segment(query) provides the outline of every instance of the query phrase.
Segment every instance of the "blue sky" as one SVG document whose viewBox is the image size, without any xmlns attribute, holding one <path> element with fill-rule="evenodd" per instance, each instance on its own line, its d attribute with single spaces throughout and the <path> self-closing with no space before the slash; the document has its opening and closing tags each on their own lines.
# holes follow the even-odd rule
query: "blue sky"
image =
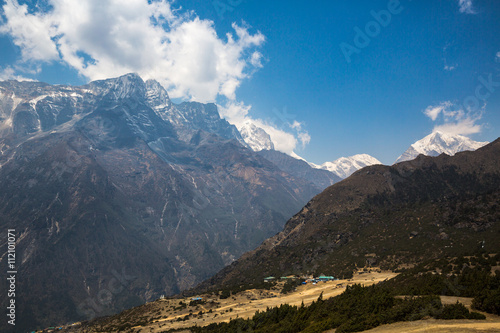
<svg viewBox="0 0 500 333">
<path fill-rule="evenodd" d="M 135 0 L 122 1 L 110 0 L 103 5 L 99 0 L 88 0 L 82 3 L 68 0 L 20 1 L 2 0 L 0 35 L 0 79 L 34 79 L 55 84 L 83 84 L 93 79 L 116 76 L 132 71 L 137 72 L 144 78 L 154 78 L 161 82 L 174 98 L 219 103 L 222 115 L 238 126 L 250 121 L 268 131 L 280 150 L 295 153 L 316 164 L 359 153 L 367 153 L 390 165 L 410 144 L 437 129 L 451 133 L 466 135 L 477 141 L 492 141 L 500 135 L 500 2 L 475 0 L 413 1 L 408 0 L 360 1 L 286 1 L 231 0 L 209 1 L 179 0 L 174 2 Z"/>
</svg>

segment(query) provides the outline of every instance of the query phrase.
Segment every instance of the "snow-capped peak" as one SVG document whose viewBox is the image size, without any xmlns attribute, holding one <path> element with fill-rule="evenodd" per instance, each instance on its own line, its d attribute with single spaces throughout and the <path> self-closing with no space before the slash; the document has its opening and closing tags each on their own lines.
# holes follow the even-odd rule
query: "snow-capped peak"
<svg viewBox="0 0 500 333">
<path fill-rule="evenodd" d="M 460 135 L 443 133 L 443 132 L 436 131 L 414 143 L 397 159 L 395 163 L 411 160 L 415 159 L 419 154 L 430 156 L 437 156 L 443 153 L 452 156 L 461 151 L 472 151 L 482 147 L 490 142 L 480 142 L 474 141 L 467 137 Z"/>
<path fill-rule="evenodd" d="M 240 128 L 239 126 L 239 131 L 243 139 L 250 148 L 255 151 L 268 150 L 274 150 L 274 145 L 269 134 L 263 129 L 257 126 L 251 122 L 247 121 Z"/>
<path fill-rule="evenodd" d="M 346 178 L 356 171 L 370 165 L 382 164 L 379 160 L 367 154 L 358 154 L 348 157 L 342 157 L 332 162 L 326 162 L 319 166 L 317 165 L 312 165 L 315 167 L 327 170 L 337 175 L 342 178 Z"/>
</svg>

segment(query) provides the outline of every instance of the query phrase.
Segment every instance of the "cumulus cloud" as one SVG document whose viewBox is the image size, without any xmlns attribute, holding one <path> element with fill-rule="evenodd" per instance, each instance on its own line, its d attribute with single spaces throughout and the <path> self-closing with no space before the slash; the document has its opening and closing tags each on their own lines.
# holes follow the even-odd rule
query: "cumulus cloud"
<svg viewBox="0 0 500 333">
<path fill-rule="evenodd" d="M 472 0 L 459 0 L 459 10 L 461 13 L 470 14 L 474 14 L 476 13 L 474 9 L 473 10 L 473 5 Z"/>
<path fill-rule="evenodd" d="M 196 100 L 202 102 L 214 101 L 218 95 L 235 100 L 235 92 L 243 80 L 247 78 L 254 69 L 262 67 L 261 54 L 255 50 L 265 42 L 265 37 L 259 32 L 251 34 L 248 27 L 233 24 L 233 32 L 219 39 L 212 21 L 199 19 L 194 13 L 179 14 L 167 0 L 128 0 L 124 2 L 117 0 L 89 0 L 76 2 L 71 0 L 48 0 L 49 7 L 35 11 L 26 5 L 21 5 L 15 0 L 7 0 L 3 6 L 4 21 L 0 28 L 0 33 L 9 35 L 20 49 L 23 63 L 62 61 L 78 71 L 82 76 L 91 80 L 102 79 L 135 72 L 145 79 L 154 78 L 168 89 L 171 97 Z"/>
<path fill-rule="evenodd" d="M 241 102 L 229 101 L 227 104 L 219 107 L 220 112 L 223 117 L 239 129 L 250 123 L 262 129 L 269 134 L 276 150 L 280 151 L 298 158 L 294 151 L 297 149 L 302 148 L 310 142 L 311 138 L 307 131 L 303 129 L 303 125 L 299 122 L 293 119 L 293 116 L 287 113 L 286 108 L 280 111 L 276 109 L 272 110 L 271 118 L 267 120 L 253 118 L 248 114 L 252 107 Z"/>
<path fill-rule="evenodd" d="M 3 7 L 4 15 L 8 21 L 0 26 L 0 34 L 8 34 L 12 36 L 15 44 L 20 48 L 23 61 L 35 60 L 48 61 L 59 59 L 59 55 L 55 44 L 51 37 L 55 31 L 52 24 L 52 19 L 46 15 L 29 14 L 27 5 L 20 5 L 15 1 L 7 1 Z"/>
<path fill-rule="evenodd" d="M 287 113 L 274 110 L 269 120 L 255 119 L 248 115 L 252 107 L 236 100 L 236 92 L 242 81 L 250 77 L 253 72 L 263 67 L 264 55 L 258 50 L 265 42 L 265 37 L 259 32 L 251 33 L 247 25 L 232 24 L 232 31 L 221 38 L 217 34 L 212 21 L 199 19 L 194 12 L 181 12 L 173 8 L 170 0 L 88 0 L 84 1 L 62 0 L 47 0 L 47 5 L 43 8 L 19 4 L 17 0 L 5 0 L 3 7 L 3 23 L 0 19 L 0 34 L 9 35 L 21 51 L 21 59 L 16 67 L 3 70 L 0 74 L 2 78 L 16 78 L 19 71 L 29 74 L 28 69 L 36 67 L 43 63 L 60 62 L 68 65 L 89 81 L 119 76 L 131 72 L 137 73 L 144 79 L 156 79 L 166 88 L 172 98 L 180 98 L 202 102 L 224 101 L 224 106 L 220 107 L 220 114 L 239 128 L 246 122 L 250 122 L 266 131 L 270 136 L 277 150 L 291 154 L 296 149 L 309 143 L 310 137 L 299 122 L 293 120 Z"/>
<path fill-rule="evenodd" d="M 437 105 L 427 107 L 423 113 L 433 121 L 438 121 L 441 123 L 434 126 L 433 132 L 442 132 L 450 134 L 468 135 L 481 132 L 483 125 L 478 123 L 481 120 L 483 112 L 464 111 L 462 107 L 455 105 L 448 100 Z"/>
<path fill-rule="evenodd" d="M 245 105 L 243 102 L 231 101 L 223 105 L 218 105 L 219 112 L 221 115 L 223 117 L 231 123 L 240 128 L 246 122 L 249 117 L 248 114 L 251 108 L 251 105 Z"/>
</svg>

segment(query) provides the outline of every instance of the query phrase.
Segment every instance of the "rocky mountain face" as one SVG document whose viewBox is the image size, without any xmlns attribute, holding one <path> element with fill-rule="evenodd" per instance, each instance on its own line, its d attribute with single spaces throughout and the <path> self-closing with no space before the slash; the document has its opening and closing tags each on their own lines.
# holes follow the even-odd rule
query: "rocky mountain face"
<svg viewBox="0 0 500 333">
<path fill-rule="evenodd" d="M 316 187 L 318 188 L 318 193 L 342 179 L 335 174 L 326 170 L 317 169 L 312 167 L 306 162 L 290 156 L 284 153 L 273 150 L 262 150 L 258 152 L 258 154 L 270 161 L 284 171 L 299 178 L 304 179 L 312 183 Z"/>
<path fill-rule="evenodd" d="M 244 146 L 236 128 L 220 118 L 215 105 L 194 103 L 173 104 L 164 89 L 154 81 L 143 82 L 137 75 L 131 74 L 119 78 L 93 82 L 81 87 L 55 86 L 41 83 L 8 81 L 0 83 L 0 225 L 3 230 L 15 229 L 18 277 L 17 312 L 20 331 L 110 314 L 137 304 L 192 287 L 281 229 L 288 218 L 298 211 L 318 190 L 309 182 L 292 176 Z M 6 238 L 0 241 L 2 265 L 6 258 Z M 6 295 L 1 293 L 1 304 L 6 305 Z M 6 281 L 1 281 L 0 288 L 7 290 Z"/>
<path fill-rule="evenodd" d="M 440 132 L 435 132 L 412 144 L 395 162 L 396 163 L 415 159 L 420 154 L 428 156 L 437 156 L 444 153 L 450 156 L 463 151 L 473 151 L 486 145 L 489 142 L 477 142 L 472 140 L 467 137 L 460 135 L 453 135 Z"/>
<path fill-rule="evenodd" d="M 498 238 L 500 231 L 500 211 L 498 207 L 500 196 L 500 138 L 475 152 L 462 152 L 451 156 L 427 157 L 422 155 L 411 161 L 399 163 L 391 167 L 379 165 L 367 167 L 355 173 L 350 177 L 333 185 L 314 198 L 296 215 L 288 221 L 283 231 L 267 240 L 255 250 L 244 254 L 240 259 L 200 285 L 196 291 L 233 286 L 260 281 L 266 276 L 285 276 L 291 274 L 324 274 L 338 276 L 349 276 L 354 268 L 369 265 L 379 265 L 385 269 L 395 269 L 442 257 L 466 256 L 481 250 L 485 253 L 498 253 L 500 249 Z"/>
<path fill-rule="evenodd" d="M 254 125 L 254 124 L 250 122 L 245 122 L 239 129 L 240 132 L 243 139 L 250 148 L 255 151 L 268 150 L 274 150 L 274 144 L 271 139 L 270 135 L 263 129 Z"/>
<path fill-rule="evenodd" d="M 343 179 L 348 177 L 355 172 L 367 166 L 382 164 L 379 160 L 367 154 L 359 154 L 348 157 L 342 157 L 332 162 L 326 162 L 316 168 L 327 170 L 333 173 Z"/>
<path fill-rule="evenodd" d="M 184 102 L 178 105 L 174 105 L 169 98 L 165 89 L 156 81 L 149 79 L 146 83 L 146 102 L 163 120 L 173 125 L 180 139 L 188 142 L 193 135 L 194 131 L 200 130 L 214 134 L 224 139 L 234 139 L 244 146 L 248 146 L 235 126 L 230 124 L 225 120 L 221 118 L 215 104 L 205 104 L 194 102 Z"/>
</svg>

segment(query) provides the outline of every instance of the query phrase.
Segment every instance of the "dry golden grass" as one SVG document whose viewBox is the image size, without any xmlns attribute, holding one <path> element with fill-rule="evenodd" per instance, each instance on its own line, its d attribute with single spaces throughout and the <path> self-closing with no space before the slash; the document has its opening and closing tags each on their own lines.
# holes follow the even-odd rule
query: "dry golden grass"
<svg viewBox="0 0 500 333">
<path fill-rule="evenodd" d="M 368 333 L 402 333 L 400 332 L 415 333 L 431 332 L 442 333 L 458 333 L 473 332 L 480 333 L 500 332 L 500 319 L 497 317 L 496 319 L 478 320 L 438 320 L 432 319 L 409 322 L 401 322 L 393 324 L 381 326 L 371 330 L 364 331 Z"/>
<path fill-rule="evenodd" d="M 324 299 L 339 295 L 345 290 L 346 285 L 351 285 L 356 283 L 368 286 L 392 278 L 398 274 L 390 272 L 378 272 L 374 271 L 354 275 L 353 279 L 317 283 L 316 285 L 310 284 L 299 286 L 296 291 L 283 295 L 279 291 L 282 286 L 278 286 L 277 290 L 248 290 L 234 295 L 227 299 L 221 300 L 214 296 L 202 295 L 207 304 L 191 307 L 181 310 L 173 311 L 171 306 L 178 306 L 181 300 L 188 304 L 192 298 L 158 301 L 162 306 L 160 315 L 156 315 L 157 319 L 144 326 L 134 327 L 134 332 L 160 332 L 169 329 L 191 327 L 195 325 L 204 326 L 214 323 L 226 322 L 236 318 L 250 318 L 258 311 L 265 311 L 267 307 L 274 307 L 282 304 L 299 305 L 303 302 L 307 306 L 317 299 L 322 292 Z M 184 318 L 190 311 L 194 314 L 203 313 L 202 315 L 191 316 L 187 321 L 177 321 L 178 318 Z M 220 303 L 215 306 L 209 306 L 212 300 Z"/>
</svg>

